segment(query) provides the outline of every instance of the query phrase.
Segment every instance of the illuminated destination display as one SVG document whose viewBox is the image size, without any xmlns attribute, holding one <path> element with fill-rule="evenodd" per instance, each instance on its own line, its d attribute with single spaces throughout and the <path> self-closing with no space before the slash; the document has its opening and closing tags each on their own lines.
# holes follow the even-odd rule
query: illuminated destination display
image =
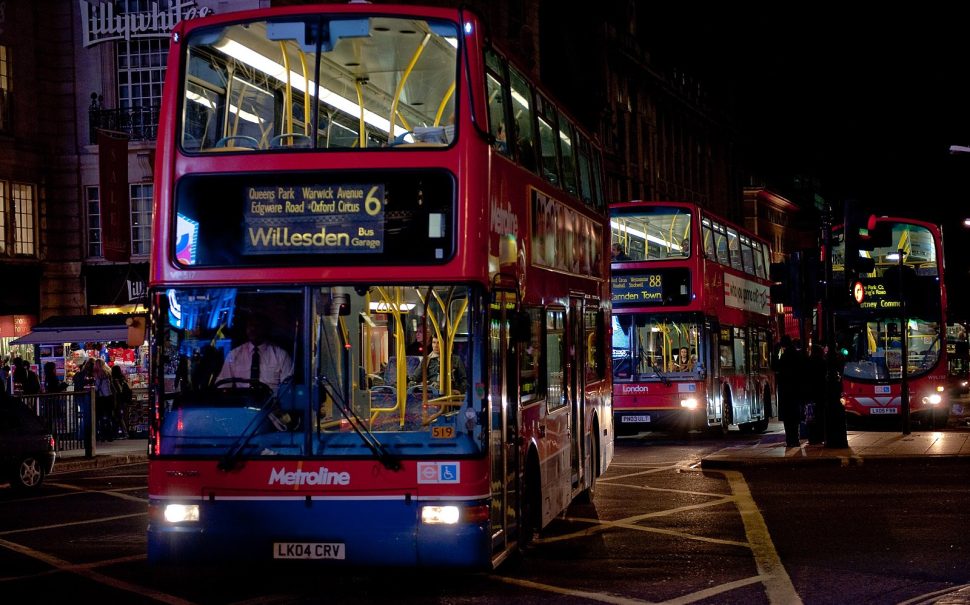
<svg viewBox="0 0 970 605">
<path fill-rule="evenodd" d="M 663 303 L 663 275 L 655 273 L 648 274 L 616 275 L 611 276 L 612 294 L 612 301 L 618 303 L 652 303 L 659 304 Z"/>
<path fill-rule="evenodd" d="M 253 186 L 246 189 L 243 217 L 243 253 L 250 254 L 381 253 L 384 247 L 385 190 L 383 185 L 367 184 L 337 184 L 321 185 L 299 185 Z"/>
</svg>

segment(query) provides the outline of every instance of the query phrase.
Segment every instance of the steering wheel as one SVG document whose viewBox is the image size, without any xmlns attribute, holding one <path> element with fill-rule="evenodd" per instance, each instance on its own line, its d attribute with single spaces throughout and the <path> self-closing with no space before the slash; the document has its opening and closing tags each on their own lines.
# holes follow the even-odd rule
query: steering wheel
<svg viewBox="0 0 970 605">
<path fill-rule="evenodd" d="M 246 378 L 229 377 L 216 381 L 211 388 L 217 389 L 226 387 L 227 386 L 231 389 L 239 390 L 246 389 L 252 389 L 258 391 L 264 391 L 268 394 L 272 393 L 272 389 L 266 384 L 258 380 Z M 239 383 L 244 383 L 242 387 L 238 386 Z"/>
</svg>

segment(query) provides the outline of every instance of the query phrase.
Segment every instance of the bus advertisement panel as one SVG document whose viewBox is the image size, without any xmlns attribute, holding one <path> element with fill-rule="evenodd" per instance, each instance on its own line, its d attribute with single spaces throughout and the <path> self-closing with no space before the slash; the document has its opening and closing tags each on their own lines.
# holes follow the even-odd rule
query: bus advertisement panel
<svg viewBox="0 0 970 605">
<path fill-rule="evenodd" d="M 589 136 L 497 49 L 485 44 L 477 17 L 461 10 L 353 3 L 338 6 L 288 7 L 221 15 L 182 23 L 173 31 L 159 135 L 150 291 L 152 334 L 148 555 L 153 564 L 196 560 L 315 560 L 323 564 L 492 568 L 529 540 L 576 498 L 589 498 L 613 456 L 606 211 L 602 198 L 600 153 Z"/>
<path fill-rule="evenodd" d="M 614 411 L 617 431 L 629 433 L 658 429 L 688 430 L 713 429 L 724 432 L 732 425 L 744 430 L 767 430 L 774 383 L 770 360 L 773 318 L 767 269 L 770 258 L 767 243 L 735 226 L 688 203 L 639 201 L 611 204 Z"/>
<path fill-rule="evenodd" d="M 836 339 L 844 358 L 841 402 L 850 419 L 899 418 L 902 411 L 902 377 L 905 370 L 908 384 L 910 412 L 914 420 L 937 427 L 946 426 L 951 407 L 946 342 L 946 296 L 944 284 L 942 241 L 940 229 L 933 224 L 902 218 L 878 217 L 869 236 L 876 244 L 872 252 L 859 252 L 872 257 L 874 268 L 871 273 L 860 275 L 854 284 L 846 284 L 846 293 L 856 290 L 853 299 L 835 313 Z M 833 271 L 836 282 L 844 284 L 844 242 L 833 246 Z"/>
</svg>

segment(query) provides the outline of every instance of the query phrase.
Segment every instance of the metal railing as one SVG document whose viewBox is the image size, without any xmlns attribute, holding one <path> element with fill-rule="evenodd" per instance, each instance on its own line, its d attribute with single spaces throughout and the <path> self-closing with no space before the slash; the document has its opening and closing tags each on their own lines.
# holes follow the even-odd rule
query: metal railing
<svg viewBox="0 0 970 605">
<path fill-rule="evenodd" d="M 91 144 L 97 144 L 97 131 L 101 129 L 127 133 L 132 141 L 154 141 L 157 137 L 159 107 L 140 107 L 109 109 L 92 106 L 89 110 L 89 138 Z"/>
<path fill-rule="evenodd" d="M 91 422 L 87 419 L 98 418 L 96 399 L 93 388 L 58 393 L 27 395 L 19 395 L 24 404 L 36 412 L 55 439 L 55 448 L 57 452 L 84 450 L 86 458 L 95 456 L 97 440 L 96 422 Z M 130 437 L 147 432 L 147 388 L 133 389 L 132 403 L 126 411 L 126 422 Z"/>
</svg>

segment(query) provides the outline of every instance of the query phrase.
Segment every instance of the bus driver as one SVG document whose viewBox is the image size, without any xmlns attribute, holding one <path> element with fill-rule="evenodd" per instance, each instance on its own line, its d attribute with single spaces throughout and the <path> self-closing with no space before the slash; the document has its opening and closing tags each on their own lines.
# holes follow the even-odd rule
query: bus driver
<svg viewBox="0 0 970 605">
<path fill-rule="evenodd" d="M 253 314 L 246 319 L 246 335 L 247 341 L 230 351 L 215 382 L 236 378 L 242 383 L 253 387 L 258 382 L 266 385 L 275 392 L 281 383 L 293 375 L 294 365 L 290 355 L 283 349 L 267 341 L 268 331 L 268 321 L 263 315 Z"/>
</svg>

